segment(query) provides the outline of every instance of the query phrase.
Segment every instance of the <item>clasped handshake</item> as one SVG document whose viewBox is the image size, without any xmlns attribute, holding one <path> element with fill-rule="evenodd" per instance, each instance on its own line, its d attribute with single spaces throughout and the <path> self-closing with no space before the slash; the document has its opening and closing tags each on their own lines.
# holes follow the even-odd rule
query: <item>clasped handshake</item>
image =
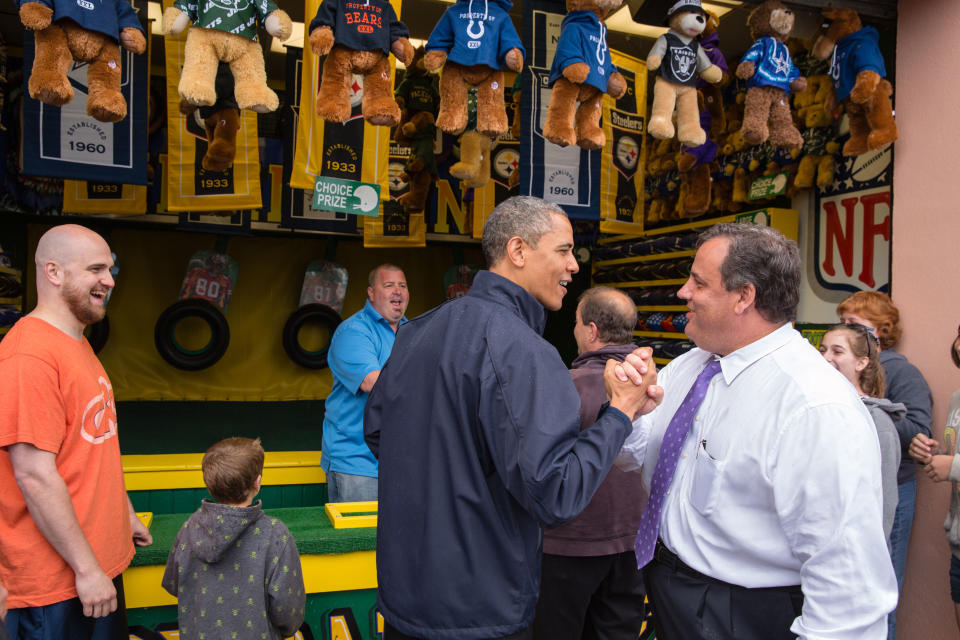
<svg viewBox="0 0 960 640">
<path fill-rule="evenodd" d="M 604 381 L 607 394 L 610 399 L 610 406 L 618 409 L 632 419 L 650 412 L 659 405 L 663 397 L 663 389 L 657 385 L 657 370 L 653 359 L 652 350 L 648 347 L 640 347 L 627 356 L 624 362 L 613 360 L 607 360 L 604 373 Z"/>
</svg>

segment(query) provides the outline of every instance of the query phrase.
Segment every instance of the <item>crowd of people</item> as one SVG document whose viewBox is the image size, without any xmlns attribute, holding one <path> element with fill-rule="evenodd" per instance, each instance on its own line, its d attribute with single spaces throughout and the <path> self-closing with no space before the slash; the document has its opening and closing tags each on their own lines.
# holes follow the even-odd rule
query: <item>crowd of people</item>
<svg viewBox="0 0 960 640">
<path fill-rule="evenodd" d="M 950 584 L 960 628 L 960 449 L 960 390 L 951 401 L 942 443 L 932 437 L 932 395 L 920 371 L 894 350 L 900 335 L 899 312 L 885 293 L 853 293 L 836 309 L 841 322 L 825 332 L 818 350 L 794 329 L 802 269 L 798 245 L 773 229 L 750 224 L 718 224 L 702 232 L 688 280 L 678 293 L 689 309 L 685 331 L 696 347 L 658 370 L 649 349 L 633 345 L 636 305 L 620 291 L 606 286 L 587 289 L 577 300 L 573 333 L 579 353 L 568 371 L 556 349 L 542 337 L 547 311 L 559 310 L 577 269 L 571 224 L 560 207 L 523 195 L 499 204 L 485 223 L 482 246 L 488 269 L 479 273 L 467 294 L 407 321 L 409 294 L 403 269 L 383 263 L 369 273 L 366 305 L 337 328 L 328 355 L 333 382 L 324 417 L 322 450 L 330 501 L 379 500 L 377 547 L 378 607 L 385 621 L 384 640 L 637 639 L 648 599 L 659 639 L 895 638 L 895 612 L 915 507 L 918 469 L 934 480 L 954 483 L 946 528 L 951 549 Z M 153 543 L 124 490 L 114 396 L 108 376 L 83 337 L 83 328 L 101 319 L 112 282 L 110 249 L 100 236 L 76 224 L 47 230 L 36 247 L 37 306 L 0 341 L 0 617 L 0 640 L 127 639 L 122 573 L 138 546 Z M 161 585 L 177 598 L 180 638 L 283 638 L 303 623 L 307 597 L 295 540 L 281 520 L 265 515 L 258 500 L 265 452 L 257 439 L 231 438 L 212 445 L 202 459 L 203 478 L 211 497 L 185 522 L 171 549 Z M 960 332 L 950 355 L 960 369 Z"/>
</svg>

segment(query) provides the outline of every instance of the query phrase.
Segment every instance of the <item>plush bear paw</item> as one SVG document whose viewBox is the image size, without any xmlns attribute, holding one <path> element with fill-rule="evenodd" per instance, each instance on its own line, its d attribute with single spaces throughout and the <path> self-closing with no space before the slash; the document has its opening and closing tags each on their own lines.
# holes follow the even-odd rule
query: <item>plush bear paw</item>
<svg viewBox="0 0 960 640">
<path fill-rule="evenodd" d="M 29 79 L 28 90 L 31 97 L 46 104 L 59 107 L 69 103 L 74 95 L 74 91 L 67 78 L 50 69 L 42 70 L 35 68 Z"/>
<path fill-rule="evenodd" d="M 495 138 L 505 133 L 508 128 L 508 120 L 505 111 L 501 110 L 493 109 L 494 110 L 478 111 L 477 118 L 477 130 L 478 132 L 491 138 Z"/>
<path fill-rule="evenodd" d="M 103 90 L 95 93 L 91 93 L 88 97 L 86 107 L 87 114 L 99 121 L 104 122 L 118 122 L 122 120 L 126 117 L 127 109 L 125 101 L 121 93 L 110 90 Z"/>
<path fill-rule="evenodd" d="M 442 105 L 436 121 L 436 126 L 447 133 L 454 133 L 462 131 L 466 127 L 467 121 L 467 113 L 465 108 L 462 108 L 458 111 L 450 108 L 446 108 Z"/>
<path fill-rule="evenodd" d="M 240 110 L 247 109 L 260 113 L 267 113 L 275 111 L 279 105 L 279 100 L 276 94 L 264 84 L 254 83 L 237 83 L 234 92 L 234 97 Z"/>
<path fill-rule="evenodd" d="M 342 123 L 349 119 L 351 114 L 351 106 L 349 100 L 345 95 L 341 100 L 325 94 L 322 87 L 316 98 L 316 114 L 325 121 Z"/>
<path fill-rule="evenodd" d="M 658 115 L 651 117 L 648 126 L 648 131 L 653 138 L 662 139 L 668 139 L 674 137 L 675 130 L 670 118 Z"/>
<path fill-rule="evenodd" d="M 363 106 L 363 116 L 371 125 L 393 127 L 398 123 L 401 115 L 399 107 L 393 98 L 388 96 L 384 96 L 367 102 Z"/>
</svg>

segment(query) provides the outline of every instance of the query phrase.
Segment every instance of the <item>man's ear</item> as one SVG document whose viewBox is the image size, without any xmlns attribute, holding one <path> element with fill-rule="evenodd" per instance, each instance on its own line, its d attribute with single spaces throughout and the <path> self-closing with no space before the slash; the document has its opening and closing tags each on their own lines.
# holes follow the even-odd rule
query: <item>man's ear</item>
<svg viewBox="0 0 960 640">
<path fill-rule="evenodd" d="M 589 337 L 592 343 L 598 341 L 599 337 L 599 331 L 596 324 L 594 322 L 590 322 L 588 326 L 589 330 Z"/>
<path fill-rule="evenodd" d="M 63 271 L 59 264 L 51 260 L 44 263 L 44 274 L 49 282 L 57 286 L 61 285 L 63 280 Z"/>
<path fill-rule="evenodd" d="M 518 236 L 514 236 L 509 239 L 506 246 L 506 259 L 510 261 L 516 268 L 522 268 L 525 263 L 524 251 L 525 245 L 524 241 Z"/>
<path fill-rule="evenodd" d="M 751 282 L 738 287 L 738 296 L 735 307 L 735 313 L 742 314 L 746 312 L 750 307 L 754 306 L 756 299 L 756 288 Z"/>
</svg>

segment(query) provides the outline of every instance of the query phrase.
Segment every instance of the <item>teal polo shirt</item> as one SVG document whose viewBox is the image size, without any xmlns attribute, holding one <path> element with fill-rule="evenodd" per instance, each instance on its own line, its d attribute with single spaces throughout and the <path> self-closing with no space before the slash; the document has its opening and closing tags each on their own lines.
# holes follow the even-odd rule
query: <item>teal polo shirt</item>
<svg viewBox="0 0 960 640">
<path fill-rule="evenodd" d="M 334 333 L 328 353 L 328 365 L 333 375 L 333 389 L 326 400 L 323 428 L 321 465 L 325 472 L 336 472 L 373 477 L 378 476 L 378 462 L 365 443 L 363 429 L 363 413 L 368 394 L 359 389 L 363 379 L 372 371 L 382 369 L 390 354 L 395 340 L 395 333 L 389 324 L 368 300 L 362 309 L 340 324 Z M 400 324 L 408 322 L 405 316 Z"/>
</svg>

